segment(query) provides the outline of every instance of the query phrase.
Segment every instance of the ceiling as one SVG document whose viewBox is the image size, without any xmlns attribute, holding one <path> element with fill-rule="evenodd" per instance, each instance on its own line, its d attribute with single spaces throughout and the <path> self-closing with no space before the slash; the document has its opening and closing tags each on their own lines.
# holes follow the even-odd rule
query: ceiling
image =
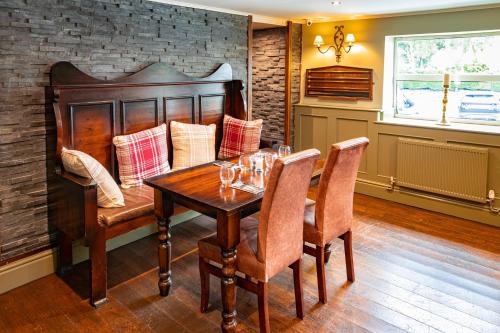
<svg viewBox="0 0 500 333">
<path fill-rule="evenodd" d="M 500 6 L 500 0 L 495 1 L 487 0 L 420 0 L 416 1 L 388 0 L 342 0 L 340 5 L 336 6 L 332 5 L 332 0 L 250 0 L 245 1 L 239 0 L 191 0 L 183 1 L 155 0 L 155 1 L 216 10 L 220 10 L 244 14 L 252 14 L 267 17 L 296 20 L 311 19 L 315 21 L 326 21 L 386 16 L 402 15 L 414 12 L 422 12 L 463 9 L 469 7 L 483 7 Z"/>
</svg>

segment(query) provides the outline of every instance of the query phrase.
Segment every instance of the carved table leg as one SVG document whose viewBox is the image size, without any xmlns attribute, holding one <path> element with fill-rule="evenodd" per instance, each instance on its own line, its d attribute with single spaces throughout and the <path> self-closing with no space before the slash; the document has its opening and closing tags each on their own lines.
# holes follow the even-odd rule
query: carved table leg
<svg viewBox="0 0 500 333">
<path fill-rule="evenodd" d="M 236 247 L 239 242 L 240 221 L 239 214 L 227 215 L 223 213 L 218 213 L 217 218 L 217 231 L 219 243 L 221 245 L 222 261 L 222 270 L 221 289 L 223 306 L 221 328 L 223 332 L 235 332 L 237 324 L 236 299 L 236 262 L 237 254 Z"/>
<path fill-rule="evenodd" d="M 172 283 L 171 276 L 171 249 L 170 218 L 173 213 L 173 198 L 169 195 L 155 189 L 155 214 L 157 218 L 158 228 L 158 238 L 159 242 L 158 249 L 159 271 L 159 280 L 158 284 L 161 296 L 167 296 L 170 291 Z"/>
</svg>

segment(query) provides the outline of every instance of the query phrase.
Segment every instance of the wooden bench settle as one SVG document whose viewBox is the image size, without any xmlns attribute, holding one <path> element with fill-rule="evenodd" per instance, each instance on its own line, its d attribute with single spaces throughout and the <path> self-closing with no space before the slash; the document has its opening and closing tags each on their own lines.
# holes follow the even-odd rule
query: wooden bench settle
<svg viewBox="0 0 500 333">
<path fill-rule="evenodd" d="M 102 164 L 119 184 L 117 159 L 112 141 L 114 136 L 130 134 L 167 123 L 167 141 L 170 165 L 172 165 L 172 145 L 168 126 L 171 120 L 196 124 L 217 124 L 216 143 L 217 151 L 222 139 L 222 126 L 224 113 L 240 119 L 246 119 L 245 103 L 242 93 L 243 86 L 241 80 L 233 80 L 231 66 L 223 63 L 213 74 L 201 79 L 194 79 L 162 63 L 155 63 L 134 74 L 121 79 L 110 81 L 100 80 L 87 75 L 68 62 L 58 62 L 51 68 L 51 81 L 54 97 L 53 104 L 57 126 L 56 172 L 58 179 L 56 198 L 56 226 L 60 234 L 59 271 L 63 275 L 72 267 L 72 241 L 82 238 L 89 247 L 90 261 L 90 303 L 96 307 L 106 302 L 107 277 L 106 260 L 106 240 L 149 224 L 157 222 L 154 212 L 154 190 L 145 185 L 139 188 L 122 189 L 126 206 L 122 208 L 98 208 L 97 203 L 97 188 L 93 181 L 64 171 L 61 160 L 61 153 L 63 148 L 80 150 L 92 156 Z M 187 208 L 176 206 L 175 213 L 185 212 Z"/>
</svg>

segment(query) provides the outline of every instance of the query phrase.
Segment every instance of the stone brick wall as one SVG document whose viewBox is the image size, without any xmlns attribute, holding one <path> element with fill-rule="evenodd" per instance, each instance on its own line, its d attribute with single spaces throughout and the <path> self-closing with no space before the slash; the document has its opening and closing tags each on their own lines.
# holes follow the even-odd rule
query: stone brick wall
<svg viewBox="0 0 500 333">
<path fill-rule="evenodd" d="M 64 60 L 72 62 L 84 71 L 96 77 L 112 79 L 134 72 L 154 62 L 166 62 L 189 75 L 200 76 L 208 74 L 221 63 L 227 62 L 232 65 L 234 78 L 245 80 L 247 55 L 247 17 L 138 0 L 0 0 L 0 226 L 0 263 L 18 255 L 55 244 L 55 235 L 49 216 L 50 204 L 48 197 L 56 132 L 52 111 L 45 90 L 49 83 L 49 71 L 53 63 Z"/>
<path fill-rule="evenodd" d="M 264 119 L 264 124 L 262 136 L 267 139 L 272 139 L 282 143 L 284 139 L 284 110 L 285 96 L 284 92 L 285 82 L 285 69 L 286 27 L 280 28 L 267 29 L 254 31 L 253 37 L 252 66 L 253 114 L 253 119 Z M 292 104 L 299 102 L 300 96 L 300 72 L 301 50 L 301 38 L 302 32 L 300 24 L 294 24 L 292 31 Z M 292 117 L 292 143 L 293 141 L 293 115 Z"/>
</svg>

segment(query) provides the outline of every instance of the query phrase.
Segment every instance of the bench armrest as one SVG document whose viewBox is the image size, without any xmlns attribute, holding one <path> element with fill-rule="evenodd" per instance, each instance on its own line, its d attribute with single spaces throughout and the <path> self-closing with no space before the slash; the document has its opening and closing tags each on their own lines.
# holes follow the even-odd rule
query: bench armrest
<svg viewBox="0 0 500 333">
<path fill-rule="evenodd" d="M 97 185 L 93 179 L 89 178 L 82 177 L 72 173 L 65 171 L 56 172 L 56 173 L 64 182 L 74 186 L 76 186 L 84 190 L 94 189 Z"/>
</svg>

